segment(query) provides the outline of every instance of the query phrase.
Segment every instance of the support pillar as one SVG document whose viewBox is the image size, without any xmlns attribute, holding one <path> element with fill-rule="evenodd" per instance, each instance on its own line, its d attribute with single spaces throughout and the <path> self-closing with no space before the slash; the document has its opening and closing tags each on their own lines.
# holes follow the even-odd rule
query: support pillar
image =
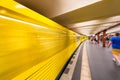
<svg viewBox="0 0 120 80">
<path fill-rule="evenodd" d="M 98 43 L 99 45 L 100 39 L 99 33 L 97 35 Z"/>
<path fill-rule="evenodd" d="M 103 45 L 101 46 L 105 47 L 106 45 L 106 30 L 104 30 L 103 33 L 103 37 L 102 41 Z"/>
</svg>

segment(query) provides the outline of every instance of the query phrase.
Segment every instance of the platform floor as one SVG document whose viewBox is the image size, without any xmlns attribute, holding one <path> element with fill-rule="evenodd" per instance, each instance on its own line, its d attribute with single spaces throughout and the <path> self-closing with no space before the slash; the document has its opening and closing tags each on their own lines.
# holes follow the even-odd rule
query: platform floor
<svg viewBox="0 0 120 80">
<path fill-rule="evenodd" d="M 75 53 L 79 55 L 77 56 L 72 56 L 77 58 L 76 64 L 72 72 L 73 72 L 72 75 L 68 75 L 68 76 L 71 76 L 71 78 L 65 79 L 59 79 L 62 80 L 84 80 L 82 79 L 87 80 L 120 80 L 120 67 L 116 66 L 112 61 L 113 55 L 112 57 L 111 48 L 103 48 L 101 45 L 97 44 L 93 44 L 88 41 L 85 42 L 81 45 L 78 53 Z M 84 60 L 83 59 L 85 53 L 87 53 L 86 58 L 88 58 L 88 65 L 90 66 L 87 66 L 84 64 L 86 67 L 87 68 L 89 68 L 90 70 L 90 76 L 88 70 L 87 72 L 84 70 L 83 69 L 85 68 L 82 68 L 84 62 L 85 63 L 87 62 Z M 91 77 L 85 78 L 87 74 L 88 77 L 88 75 Z M 71 69 L 72 68 L 70 68 L 69 67 L 68 74 Z M 67 77 L 67 75 L 66 73 L 65 73 L 62 74 L 66 74 Z M 86 46 L 85 48 L 83 47 Z M 87 70 L 89 69 L 85 69 Z M 73 62 L 74 64 L 74 61 Z"/>
<path fill-rule="evenodd" d="M 92 77 L 92 80 L 120 80 L 120 67 L 117 67 L 112 61 L 113 55 L 112 57 L 111 48 L 104 48 L 101 46 L 97 44 L 95 45 L 96 44 L 91 44 L 91 43 L 87 41 L 87 46 L 88 58 L 90 66 L 91 73 Z"/>
</svg>

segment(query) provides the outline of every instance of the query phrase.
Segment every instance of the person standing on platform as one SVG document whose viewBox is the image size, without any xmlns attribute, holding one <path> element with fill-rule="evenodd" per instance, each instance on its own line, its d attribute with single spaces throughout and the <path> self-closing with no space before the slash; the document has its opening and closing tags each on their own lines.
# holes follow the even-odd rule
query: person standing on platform
<svg viewBox="0 0 120 80">
<path fill-rule="evenodd" d="M 120 60 L 119 56 L 120 52 L 120 34 L 119 33 L 115 33 L 115 36 L 111 37 L 108 45 L 108 49 L 109 48 L 111 44 L 112 46 L 112 53 L 114 57 L 113 60 L 119 67 L 120 65 Z"/>
</svg>

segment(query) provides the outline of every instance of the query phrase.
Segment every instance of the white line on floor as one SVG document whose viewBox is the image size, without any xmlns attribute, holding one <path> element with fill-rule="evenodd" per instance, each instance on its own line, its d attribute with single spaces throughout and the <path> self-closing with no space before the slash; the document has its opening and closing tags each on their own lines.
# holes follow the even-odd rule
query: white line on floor
<svg viewBox="0 0 120 80">
<path fill-rule="evenodd" d="M 91 78 L 91 74 L 89 65 L 87 53 L 86 46 L 86 41 L 83 48 L 83 51 L 82 61 L 81 74 L 81 79 L 79 80 L 93 80 Z"/>
</svg>

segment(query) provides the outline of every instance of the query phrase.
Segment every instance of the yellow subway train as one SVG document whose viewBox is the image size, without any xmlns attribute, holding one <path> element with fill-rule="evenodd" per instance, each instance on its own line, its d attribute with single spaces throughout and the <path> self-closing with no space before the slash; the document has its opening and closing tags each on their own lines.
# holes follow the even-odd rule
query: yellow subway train
<svg viewBox="0 0 120 80">
<path fill-rule="evenodd" d="M 55 80 L 65 64 L 78 46 L 83 40 L 87 39 L 87 37 L 83 36 L 78 37 L 76 33 L 62 26 L 31 10 L 12 0 L 0 0 L 0 80 Z M 23 6 L 20 8 L 16 6 L 18 6 Z"/>
</svg>

